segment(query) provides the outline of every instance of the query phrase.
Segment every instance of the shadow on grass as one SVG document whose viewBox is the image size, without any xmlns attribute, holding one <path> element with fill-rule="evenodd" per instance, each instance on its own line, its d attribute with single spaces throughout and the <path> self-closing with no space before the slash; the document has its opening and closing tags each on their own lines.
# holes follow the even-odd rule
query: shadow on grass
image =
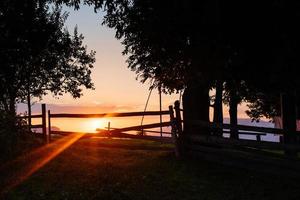
<svg viewBox="0 0 300 200">
<path fill-rule="evenodd" d="M 96 148 L 98 147 L 105 148 L 114 148 L 118 149 L 118 148 L 130 150 L 137 150 L 158 151 L 173 151 L 174 147 L 173 144 L 169 144 L 157 142 L 148 141 L 132 139 L 109 138 L 89 138 L 87 139 L 81 139 L 81 145 L 86 147 L 90 147 L 91 145 Z"/>
<path fill-rule="evenodd" d="M 170 148 L 161 143 L 138 140 L 117 140 L 105 139 L 101 140 L 87 139 L 81 139 L 68 148 L 54 159 L 35 173 L 20 185 L 6 194 L 5 199 L 121 199 L 131 199 L 135 200 L 146 199 L 168 199 L 172 200 L 191 199 L 243 199 L 247 200 L 258 199 L 300 199 L 300 189 L 299 180 L 295 179 L 288 179 L 280 175 L 276 176 L 230 167 L 223 166 L 201 160 L 189 159 L 181 160 L 177 160 L 171 151 L 158 151 L 159 147 Z M 147 150 L 151 147 L 156 150 Z"/>
</svg>

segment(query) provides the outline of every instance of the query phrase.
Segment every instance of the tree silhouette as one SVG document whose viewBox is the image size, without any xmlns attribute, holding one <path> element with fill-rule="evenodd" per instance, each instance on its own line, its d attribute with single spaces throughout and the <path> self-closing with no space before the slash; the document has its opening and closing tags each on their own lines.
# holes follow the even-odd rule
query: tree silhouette
<svg viewBox="0 0 300 200">
<path fill-rule="evenodd" d="M 108 9 L 104 23 L 117 30 L 117 38 L 122 39 L 125 46 L 124 54 L 129 54 L 129 67 L 135 71 L 144 79 L 153 78 L 165 89 L 171 91 L 178 89 L 186 88 L 183 96 L 184 116 L 186 120 L 194 119 L 209 120 L 209 90 L 214 80 L 220 76 L 222 68 L 226 60 L 227 56 L 224 52 L 226 49 L 222 39 L 214 28 L 219 22 L 215 3 L 207 2 L 159 1 L 135 1 L 132 3 L 121 5 L 123 9 Z"/>
<path fill-rule="evenodd" d="M 183 105 L 185 110 L 184 115 L 185 120 L 196 119 L 208 121 L 209 98 L 208 93 L 209 89 L 215 85 L 216 81 L 225 82 L 230 107 L 234 110 L 232 116 L 234 125 L 236 122 L 236 107 L 239 102 L 244 99 L 251 101 L 251 97 L 240 90 L 240 86 L 249 87 L 244 91 L 252 91 L 256 96 L 260 93 L 276 95 L 281 94 L 281 109 L 285 128 L 288 132 L 295 133 L 296 99 L 299 86 L 297 67 L 299 63 L 299 30 L 296 25 L 300 18 L 298 11 L 300 7 L 300 2 L 274 1 L 253 2 L 235 1 L 191 1 L 169 0 L 162 1 L 148 0 L 103 0 L 96 1 L 84 0 L 86 4 L 95 5 L 95 9 L 104 8 L 106 13 L 103 23 L 116 30 L 116 37 L 121 40 L 125 47 L 124 54 L 129 55 L 128 63 L 130 68 L 136 72 L 142 81 L 154 78 L 156 85 L 160 85 L 167 91 L 172 92 L 178 89 L 185 88 Z M 76 0 L 58 0 L 59 3 L 66 2 L 78 9 L 80 1 Z M 194 128 L 184 127 L 189 133 Z M 289 141 L 295 140 L 294 136 Z"/>
<path fill-rule="evenodd" d="M 74 31 L 74 36 L 70 35 L 68 31 L 63 28 L 67 15 L 62 13 L 59 7 L 54 8 L 50 11 L 49 5 L 44 1 L 35 1 L 23 0 L 22 2 L 13 0 L 6 0 L 1 2 L 1 14 L 0 18 L 1 28 L 1 34 L 0 39 L 2 48 L 0 54 L 2 67 L 0 72 L 1 78 L 1 93 L 0 98 L 1 104 L 5 110 L 13 115 L 15 114 L 15 103 L 27 101 L 30 113 L 30 96 L 41 97 L 49 92 L 55 95 L 61 95 L 64 93 L 69 93 L 75 98 L 82 96 L 82 86 L 92 90 L 93 86 L 91 79 L 91 69 L 95 60 L 94 56 L 95 52 L 88 53 L 86 47 L 82 45 L 83 36 L 77 33 L 77 27 Z"/>
<path fill-rule="evenodd" d="M 299 2 L 291 2 L 279 1 L 275 2 L 265 1 L 258 6 L 254 4 L 250 4 L 244 9 L 240 9 L 234 14 L 240 17 L 232 17 L 232 28 L 235 29 L 232 40 L 237 49 L 241 52 L 242 62 L 246 73 L 243 74 L 243 78 L 249 86 L 255 88 L 258 93 L 262 93 L 266 95 L 271 94 L 267 99 L 272 99 L 272 95 L 277 95 L 278 99 L 281 94 L 281 113 L 283 117 L 283 126 L 287 133 L 285 137 L 286 142 L 295 142 L 296 114 L 296 104 L 297 88 L 299 88 L 297 69 L 299 62 L 298 53 L 299 55 L 299 37 L 295 36 L 300 34 L 295 25 L 300 20 L 298 10 L 300 6 Z"/>
</svg>

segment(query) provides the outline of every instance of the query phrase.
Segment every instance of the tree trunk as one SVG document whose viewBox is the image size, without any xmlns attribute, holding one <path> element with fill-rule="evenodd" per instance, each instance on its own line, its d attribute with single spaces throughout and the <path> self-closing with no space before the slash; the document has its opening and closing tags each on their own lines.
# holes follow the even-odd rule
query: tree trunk
<svg viewBox="0 0 300 200">
<path fill-rule="evenodd" d="M 16 116 L 16 102 L 15 104 L 16 98 L 14 96 L 10 96 L 9 103 L 9 114 L 12 116 Z"/>
<path fill-rule="evenodd" d="M 295 92 L 291 91 L 284 93 L 281 94 L 281 109 L 282 121 L 284 132 L 284 143 L 287 144 L 296 144 L 297 135 L 296 134 L 296 126 L 297 114 L 296 97 Z M 297 152 L 291 149 L 285 149 L 285 154 L 289 156 L 296 156 Z"/>
<path fill-rule="evenodd" d="M 237 114 L 238 116 L 238 102 L 236 94 L 236 90 L 232 88 L 231 88 L 232 90 L 230 92 L 229 112 L 230 118 L 230 138 L 236 139 L 240 138 L 238 136 L 238 128 L 237 130 L 238 119 Z"/>
<path fill-rule="evenodd" d="M 9 112 L 7 113 L 8 115 L 8 121 L 7 119 L 8 127 L 9 127 L 12 134 L 11 133 L 11 138 L 13 142 L 15 139 L 16 134 L 17 130 L 16 127 L 17 123 L 16 114 L 16 105 L 15 103 L 16 99 L 14 95 L 10 95 L 9 98 Z"/>
<path fill-rule="evenodd" d="M 30 133 L 31 129 L 32 121 L 31 117 L 32 113 L 31 112 L 31 99 L 30 90 L 31 89 L 27 88 L 27 99 L 28 113 L 28 128 Z"/>
<path fill-rule="evenodd" d="M 201 128 L 192 126 L 188 124 L 188 121 L 193 120 L 199 120 L 207 122 L 209 122 L 209 90 L 208 86 L 202 85 L 189 85 L 185 90 L 183 96 L 183 107 L 184 111 L 183 116 L 184 122 L 184 134 L 194 133 L 197 134 L 208 134 L 208 129 L 203 127 Z"/>
<path fill-rule="evenodd" d="M 221 81 L 217 81 L 216 84 L 216 90 L 214 106 L 214 111 L 213 122 L 219 124 L 223 124 L 223 107 L 222 102 L 223 86 L 223 82 Z M 215 132 L 215 135 L 222 136 L 224 130 L 220 129 Z"/>
<path fill-rule="evenodd" d="M 190 53 L 191 63 L 189 67 L 189 73 L 187 78 L 188 82 L 185 90 L 183 96 L 183 104 L 184 112 L 183 116 L 185 124 L 184 125 L 184 134 L 194 133 L 195 134 L 209 134 L 209 129 L 206 127 L 192 126 L 187 123 L 191 120 L 200 120 L 204 122 L 209 122 L 209 110 L 210 104 L 209 91 L 210 87 L 209 87 L 211 68 L 211 60 L 209 59 L 211 55 L 210 51 L 212 46 L 210 42 L 206 42 L 199 38 L 198 32 L 194 31 L 190 38 L 190 47 L 189 51 Z"/>
</svg>

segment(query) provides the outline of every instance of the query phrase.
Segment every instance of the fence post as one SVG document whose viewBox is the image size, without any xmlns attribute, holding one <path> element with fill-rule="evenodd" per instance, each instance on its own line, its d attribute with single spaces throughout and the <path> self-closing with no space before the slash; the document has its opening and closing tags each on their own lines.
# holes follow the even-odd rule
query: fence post
<svg viewBox="0 0 300 200">
<path fill-rule="evenodd" d="M 109 137 L 109 139 L 112 135 L 110 129 L 111 129 L 110 126 L 111 124 L 109 120 L 107 127 L 107 134 Z"/>
<path fill-rule="evenodd" d="M 182 122 L 181 117 L 180 108 L 180 104 L 178 100 L 177 101 L 176 100 L 174 104 L 176 119 L 176 124 L 178 132 L 179 137 L 183 136 L 182 135 L 182 131 L 183 133 L 182 128 L 181 120 Z"/>
<path fill-rule="evenodd" d="M 280 98 L 281 96 L 281 109 L 282 123 L 284 131 L 283 140 L 285 145 L 286 144 L 290 144 L 295 145 L 296 143 L 297 136 L 296 132 L 297 128 L 296 123 L 297 117 L 296 100 L 296 95 L 295 91 L 288 91 L 285 93 L 281 93 Z M 291 150 L 289 146 L 285 147 L 285 155 L 289 156 L 296 157 L 298 152 L 293 149 L 292 148 Z"/>
<path fill-rule="evenodd" d="M 283 135 L 280 135 L 279 138 L 279 143 L 284 143 L 283 139 Z"/>
<path fill-rule="evenodd" d="M 107 130 L 110 131 L 110 122 L 109 120 Z"/>
<path fill-rule="evenodd" d="M 175 114 L 176 118 L 175 119 L 177 131 L 177 141 L 178 149 L 181 155 L 184 154 L 185 154 L 185 149 L 184 145 L 185 141 L 183 140 L 185 140 L 183 136 L 183 132 L 182 123 L 180 107 L 180 103 L 177 99 L 177 102 L 176 100 L 174 104 Z"/>
<path fill-rule="evenodd" d="M 259 134 L 256 135 L 256 140 L 260 142 L 261 140 L 261 135 Z"/>
<path fill-rule="evenodd" d="M 42 133 L 46 142 L 48 142 L 47 137 L 47 135 L 46 131 L 47 133 L 46 126 L 46 104 L 42 104 Z"/>
<path fill-rule="evenodd" d="M 161 113 L 162 111 L 162 95 L 161 86 L 159 86 L 158 90 L 159 88 L 159 103 L 160 111 Z M 161 125 L 160 128 L 160 137 L 163 137 L 162 132 L 163 132 L 162 127 Z M 160 113 L 160 124 L 162 124 L 162 114 Z"/>
<path fill-rule="evenodd" d="M 48 139 L 50 143 L 51 141 L 51 113 L 49 109 L 48 111 Z"/>
<path fill-rule="evenodd" d="M 180 155 L 178 145 L 177 130 L 176 123 L 176 119 L 174 118 L 174 114 L 173 107 L 171 104 L 169 107 L 170 116 L 171 128 L 171 134 L 175 147 L 175 153 L 176 157 L 179 157 Z"/>
</svg>

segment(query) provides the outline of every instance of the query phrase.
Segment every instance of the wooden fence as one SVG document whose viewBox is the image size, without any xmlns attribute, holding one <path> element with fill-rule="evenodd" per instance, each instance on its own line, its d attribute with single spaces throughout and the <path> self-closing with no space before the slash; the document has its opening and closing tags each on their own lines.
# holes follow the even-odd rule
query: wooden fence
<svg viewBox="0 0 300 200">
<path fill-rule="evenodd" d="M 170 117 L 173 118 L 173 130 L 175 130 L 174 138 L 178 154 L 183 150 L 196 150 L 205 147 L 229 148 L 242 149 L 249 149 L 278 150 L 288 151 L 296 153 L 300 151 L 299 139 L 300 133 L 299 131 L 296 132 L 298 139 L 298 143 L 291 143 L 285 142 L 281 139 L 280 142 L 262 141 L 262 136 L 266 136 L 268 134 L 272 134 L 280 136 L 282 139 L 287 133 L 282 129 L 250 126 L 244 125 L 238 125 L 235 127 L 233 127 L 229 124 L 220 124 L 198 120 L 193 120 L 185 121 L 181 120 L 181 112 L 184 110 L 180 109 L 178 100 L 175 104 L 175 110 L 176 116 Z M 232 128 L 237 129 L 238 135 L 252 135 L 256 136 L 256 140 L 244 139 L 239 136 L 239 139 L 235 139 L 224 137 L 224 133 L 229 133 Z M 193 131 L 188 133 L 184 132 L 182 126 L 183 124 L 190 127 L 196 131 Z M 220 135 L 214 134 L 219 132 L 223 133 Z M 170 110 L 173 109 L 171 105 Z"/>
<path fill-rule="evenodd" d="M 48 109 L 48 135 L 47 132 L 46 123 L 47 119 L 46 112 L 46 105 L 42 103 L 42 114 L 38 115 L 32 115 L 31 118 L 42 118 L 42 124 L 32 125 L 31 128 L 41 128 L 44 138 L 50 142 L 52 134 L 68 134 L 72 132 L 55 131 L 51 130 L 51 119 L 58 118 L 99 118 L 130 117 L 147 116 L 170 115 L 170 121 L 164 122 L 141 125 L 119 128 L 110 128 L 110 124 L 105 134 L 112 136 L 120 136 L 125 137 L 130 135 L 124 133 L 124 132 L 131 131 L 141 131 L 148 129 L 170 126 L 172 127 L 171 132 L 171 138 L 175 145 L 175 151 L 177 156 L 185 149 L 198 149 L 204 146 L 212 146 L 224 148 L 249 148 L 275 150 L 288 150 L 300 152 L 300 144 L 283 143 L 262 141 L 262 136 L 269 134 L 279 135 L 279 136 L 284 137 L 286 133 L 281 129 L 262 127 L 258 127 L 242 125 L 238 125 L 234 128 L 237 129 L 238 135 L 252 135 L 256 136 L 256 140 L 242 139 L 233 139 L 224 137 L 224 133 L 230 133 L 230 131 L 233 127 L 229 124 L 220 124 L 195 120 L 183 121 L 181 116 L 183 111 L 180 107 L 179 101 L 176 101 L 174 107 L 169 105 L 169 110 L 163 111 L 133 112 L 113 113 L 91 114 L 72 114 L 64 113 L 52 114 Z M 183 125 L 195 127 L 196 133 L 187 133 L 183 131 Z M 201 134 L 201 131 L 197 131 L 198 128 L 206 129 L 206 134 Z M 141 137 L 139 136 L 131 136 L 129 137 L 134 138 Z M 28 118 L 28 116 L 23 116 L 20 118 Z M 158 133 L 161 131 L 149 131 Z M 221 135 L 214 134 L 222 132 Z M 300 131 L 296 134 L 300 136 Z"/>
<path fill-rule="evenodd" d="M 29 127 L 30 129 L 35 128 L 40 128 L 42 129 L 42 133 L 41 133 L 43 137 L 44 137 L 46 141 L 48 141 L 47 130 L 47 124 L 46 124 L 47 122 L 46 117 L 47 119 L 46 112 L 46 104 L 42 104 L 41 107 L 41 114 L 28 116 L 18 116 L 19 119 L 23 119 L 28 120 L 29 118 L 33 119 L 40 118 L 42 122 L 41 123 L 41 124 L 28 125 L 31 127 Z"/>
<path fill-rule="evenodd" d="M 72 133 L 72 132 L 55 131 L 51 130 L 51 119 L 58 118 L 105 118 L 124 117 L 129 117 L 148 116 L 169 115 L 170 115 L 170 111 L 159 111 L 137 112 L 133 112 L 113 113 L 91 114 L 70 114 L 66 113 L 52 114 L 50 110 L 48 110 L 48 126 L 49 140 L 51 140 L 51 135 L 54 134 L 63 134 L 61 135 Z M 109 128 L 110 130 L 106 133 L 109 135 L 114 135 L 125 132 L 130 131 L 142 131 L 146 129 L 150 129 L 154 128 L 170 126 L 172 124 L 169 122 L 163 122 L 161 123 L 156 123 L 141 125 L 127 127 L 119 128 Z M 161 131 L 148 131 L 151 132 L 155 132 L 159 133 Z M 165 134 L 168 132 L 164 132 Z"/>
</svg>

